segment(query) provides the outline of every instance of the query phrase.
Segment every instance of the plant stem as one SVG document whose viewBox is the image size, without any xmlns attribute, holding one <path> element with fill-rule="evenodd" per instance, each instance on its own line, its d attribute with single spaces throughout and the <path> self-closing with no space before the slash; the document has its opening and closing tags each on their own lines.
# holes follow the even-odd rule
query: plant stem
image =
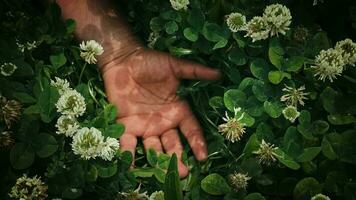
<svg viewBox="0 0 356 200">
<path fill-rule="evenodd" d="M 79 78 L 78 83 L 81 83 L 81 80 L 85 69 L 87 65 L 87 63 L 85 63 L 81 71 Z"/>
</svg>

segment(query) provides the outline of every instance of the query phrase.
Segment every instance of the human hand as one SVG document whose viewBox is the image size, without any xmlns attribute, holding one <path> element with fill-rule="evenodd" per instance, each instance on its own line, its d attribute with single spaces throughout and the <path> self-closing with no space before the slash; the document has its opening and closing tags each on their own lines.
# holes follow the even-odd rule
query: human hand
<svg viewBox="0 0 356 200">
<path fill-rule="evenodd" d="M 188 169 L 183 163 L 181 159 L 183 147 L 179 139 L 178 127 L 186 138 L 197 160 L 204 160 L 207 156 L 207 146 L 204 139 L 202 130 L 197 120 L 191 111 L 187 102 L 179 98 L 176 94 L 180 79 L 194 79 L 215 80 L 220 77 L 219 72 L 199 64 L 175 58 L 168 54 L 146 49 L 140 48 L 124 58 L 114 60 L 104 65 L 102 69 L 106 93 L 110 102 L 116 105 L 119 109 L 119 115 L 117 121 L 124 124 L 127 129 L 120 139 L 121 151 L 129 151 L 134 155 L 137 143 L 137 138 L 141 137 L 146 150 L 151 148 L 159 152 L 163 152 L 163 148 L 167 154 L 171 154 L 176 153 L 178 158 L 178 169 L 181 177 L 185 177 L 188 173 Z"/>
</svg>

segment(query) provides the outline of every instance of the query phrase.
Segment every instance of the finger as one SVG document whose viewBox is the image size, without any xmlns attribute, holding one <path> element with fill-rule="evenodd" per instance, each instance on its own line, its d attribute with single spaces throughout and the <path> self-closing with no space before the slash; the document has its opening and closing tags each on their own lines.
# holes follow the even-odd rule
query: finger
<svg viewBox="0 0 356 200">
<path fill-rule="evenodd" d="M 151 137 L 144 138 L 143 141 L 144 146 L 147 152 L 150 149 L 154 149 L 157 153 L 161 153 L 162 151 L 162 147 L 161 142 L 158 136 L 149 136 Z"/>
<path fill-rule="evenodd" d="M 145 131 L 146 122 L 145 118 L 139 117 L 141 116 L 134 116 L 124 117 L 117 120 L 117 122 L 123 124 L 125 127 L 125 132 L 128 133 L 129 133 L 138 137 L 142 136 Z"/>
<path fill-rule="evenodd" d="M 205 140 L 203 136 L 203 132 L 201 128 L 199 123 L 192 113 L 190 112 L 191 113 L 180 122 L 179 127 L 183 134 L 186 138 L 197 160 L 201 161 L 206 159 L 207 157 L 207 148 Z"/>
<path fill-rule="evenodd" d="M 178 170 L 181 178 L 182 177 L 186 177 L 188 174 L 189 170 L 187 166 L 185 166 L 181 159 L 183 150 L 183 147 L 180 141 L 179 136 L 177 130 L 173 129 L 169 129 L 171 130 L 166 131 L 161 137 L 162 144 L 167 154 L 171 155 L 174 153 L 176 153 L 178 160 Z"/>
<path fill-rule="evenodd" d="M 196 63 L 188 61 L 183 60 L 179 60 L 177 59 L 178 64 L 177 65 L 174 70 L 175 70 L 176 75 L 178 78 L 191 79 L 211 80 L 218 80 L 221 76 L 220 72 L 218 70 L 209 68 L 203 65 Z"/>
<path fill-rule="evenodd" d="M 120 138 L 120 148 L 122 152 L 127 151 L 131 152 L 133 159 L 132 167 L 134 165 L 134 161 L 135 153 L 137 142 L 137 138 L 133 135 L 126 132 Z"/>
</svg>

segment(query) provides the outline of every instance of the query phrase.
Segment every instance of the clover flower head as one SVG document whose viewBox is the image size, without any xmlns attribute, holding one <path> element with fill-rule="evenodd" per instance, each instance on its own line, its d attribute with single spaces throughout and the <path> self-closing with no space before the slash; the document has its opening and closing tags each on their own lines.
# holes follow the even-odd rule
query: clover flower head
<svg viewBox="0 0 356 200">
<path fill-rule="evenodd" d="M 267 23 L 269 27 L 271 36 L 277 35 L 280 33 L 284 35 L 285 35 L 287 30 L 291 29 L 289 27 L 291 23 L 292 16 L 290 11 L 286 6 L 279 4 L 273 4 L 268 6 L 267 6 L 264 11 L 263 17 Z"/>
<path fill-rule="evenodd" d="M 278 147 L 274 147 L 274 145 L 266 142 L 264 141 L 266 140 L 262 140 L 261 142 L 258 150 L 253 152 L 255 154 L 257 154 L 260 163 L 265 165 L 269 166 L 278 159 L 276 159 L 276 154 L 274 151 L 279 148 Z"/>
<path fill-rule="evenodd" d="M 11 132 L 7 131 L 5 131 L 0 133 L 0 148 L 4 148 L 6 149 L 14 145 L 15 143 L 15 141 L 12 136 Z"/>
<path fill-rule="evenodd" d="M 313 200 L 332 200 L 327 196 L 322 194 L 318 194 L 314 196 L 310 199 Z"/>
<path fill-rule="evenodd" d="M 101 55 L 104 51 L 103 47 L 97 42 L 94 40 L 91 40 L 87 41 L 82 41 L 82 43 L 80 45 L 80 56 L 89 64 L 93 64 L 97 63 L 97 61 L 96 56 L 97 56 Z"/>
<path fill-rule="evenodd" d="M 218 129 L 221 134 L 225 136 L 226 139 L 233 143 L 236 141 L 239 141 L 245 132 L 245 124 L 240 121 L 244 116 L 244 112 L 238 119 L 237 116 L 238 112 L 242 111 L 241 110 L 241 108 L 235 108 L 234 111 L 235 116 L 232 118 L 228 116 L 227 112 L 225 112 L 225 116 L 227 117 L 223 117 L 223 120 L 227 123 L 224 123 L 218 126 Z"/>
<path fill-rule="evenodd" d="M 153 49 L 154 46 L 160 36 L 159 32 L 155 31 L 154 31 L 152 32 L 151 32 L 148 39 L 147 38 L 148 46 L 149 48 Z"/>
<path fill-rule="evenodd" d="M 190 1 L 189 3 L 189 0 L 170 0 L 171 5 L 173 9 L 178 10 L 182 10 L 182 9 L 186 10 L 188 5 L 189 5 Z"/>
<path fill-rule="evenodd" d="M 127 192 L 122 192 L 121 194 L 124 198 L 122 199 L 127 200 L 149 200 L 149 198 L 147 194 L 147 191 L 146 191 L 142 193 L 140 193 L 140 185 L 136 190 Z"/>
<path fill-rule="evenodd" d="M 51 83 L 50 84 L 57 89 L 59 94 L 62 95 L 66 92 L 66 91 L 71 90 L 69 83 L 66 79 L 63 79 L 56 77 L 55 76 L 55 80 L 51 80 Z"/>
<path fill-rule="evenodd" d="M 47 191 L 48 187 L 46 186 L 44 182 L 42 182 L 40 178 L 37 178 L 37 176 L 32 177 L 34 178 L 29 178 L 25 173 L 24 175 L 16 180 L 16 184 L 11 188 L 11 192 L 9 193 L 9 197 L 24 200 L 43 200 L 47 198 Z"/>
<path fill-rule="evenodd" d="M 100 154 L 99 156 L 103 159 L 109 161 L 111 161 L 114 157 L 120 146 L 118 140 L 114 138 L 108 137 L 107 139 L 106 137 L 105 143 L 104 141 L 101 145 L 103 146 L 99 149 L 101 149 Z"/>
<path fill-rule="evenodd" d="M 348 65 L 355 66 L 356 60 L 356 43 L 355 43 L 350 39 L 346 39 L 341 41 L 340 41 L 336 43 L 335 49 L 339 50 L 341 53 L 345 64 Z"/>
<path fill-rule="evenodd" d="M 295 120 L 300 116 L 300 112 L 298 111 L 296 107 L 290 105 L 283 109 L 282 114 L 283 112 L 284 117 L 292 123 L 294 123 Z"/>
<path fill-rule="evenodd" d="M 246 29 L 247 33 L 246 33 L 245 37 L 251 37 L 253 42 L 266 39 L 268 38 L 270 30 L 266 21 L 265 18 L 258 16 L 256 16 L 250 20 L 246 25 Z"/>
<path fill-rule="evenodd" d="M 235 172 L 229 176 L 229 181 L 230 183 L 236 191 L 243 190 L 241 189 L 246 189 L 248 185 L 248 181 L 252 178 L 251 177 L 250 178 L 246 172 L 246 174 Z"/>
<path fill-rule="evenodd" d="M 18 42 L 17 43 L 18 48 L 22 53 L 26 50 L 30 51 L 31 50 L 37 48 L 37 47 L 39 43 L 40 42 L 34 41 L 32 42 L 27 42 L 23 44 L 22 44 Z"/>
<path fill-rule="evenodd" d="M 240 31 L 245 30 L 246 21 L 246 17 L 240 13 L 236 12 L 227 15 L 226 22 L 229 28 L 232 32 L 236 32 Z"/>
<path fill-rule="evenodd" d="M 87 160 L 92 159 L 98 157 L 101 153 L 103 145 L 104 139 L 102 132 L 95 128 L 89 128 L 85 127 L 77 131 L 77 133 L 73 136 L 73 140 L 71 145 L 73 150 L 74 154 L 79 155 L 84 159 Z"/>
<path fill-rule="evenodd" d="M 21 116 L 22 108 L 22 106 L 18 101 L 14 100 L 8 100 L 4 97 L 0 96 L 0 121 L 4 121 L 7 127 L 7 128 L 11 128 L 12 124 L 18 120 Z"/>
<path fill-rule="evenodd" d="M 0 68 L 0 73 L 4 76 L 11 76 L 15 71 L 18 67 L 15 64 L 11 63 L 5 63 L 1 65 Z"/>
<path fill-rule="evenodd" d="M 149 200 L 165 200 L 164 196 L 164 192 L 162 191 L 157 191 L 153 193 L 152 193 L 149 198 Z"/>
<path fill-rule="evenodd" d="M 285 94 L 282 96 L 280 100 L 288 105 L 293 105 L 291 106 L 297 107 L 298 104 L 304 106 L 304 100 L 308 100 L 307 95 L 309 95 L 309 93 L 308 92 L 304 92 L 305 88 L 305 86 L 304 85 L 298 88 L 298 89 L 285 85 L 285 86 L 282 90 Z"/>
<path fill-rule="evenodd" d="M 68 137 L 72 137 L 76 132 L 79 128 L 79 125 L 77 121 L 74 116 L 68 115 L 62 115 L 62 116 L 58 118 L 56 125 L 57 129 L 58 129 L 56 133 L 59 134 L 63 134 Z"/>
<path fill-rule="evenodd" d="M 315 72 L 314 76 L 319 76 L 319 80 L 325 81 L 327 78 L 331 83 L 335 79 L 342 73 L 344 64 L 344 60 L 342 54 L 343 53 L 339 50 L 333 49 L 331 48 L 327 50 L 322 50 L 316 57 L 314 63 L 315 61 L 315 65 L 311 67 L 313 68 Z"/>
<path fill-rule="evenodd" d="M 64 115 L 71 115 L 76 117 L 79 116 L 83 115 L 86 109 L 86 105 L 84 97 L 78 92 L 74 90 L 67 90 L 59 99 L 57 103 L 56 102 L 57 111 Z"/>
</svg>

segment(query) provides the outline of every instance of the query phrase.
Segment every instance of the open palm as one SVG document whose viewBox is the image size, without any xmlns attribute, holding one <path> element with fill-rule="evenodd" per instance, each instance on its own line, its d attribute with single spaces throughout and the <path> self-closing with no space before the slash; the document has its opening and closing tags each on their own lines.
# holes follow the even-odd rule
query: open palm
<svg viewBox="0 0 356 200">
<path fill-rule="evenodd" d="M 151 50 L 141 49 L 123 59 L 117 59 L 104 66 L 103 74 L 106 91 L 109 101 L 116 105 L 119 109 L 118 122 L 123 123 L 126 128 L 124 135 L 120 138 L 121 148 L 124 151 L 129 151 L 134 155 L 135 150 L 137 143 L 137 137 L 141 137 L 146 150 L 152 148 L 159 152 L 165 152 L 169 154 L 176 153 L 179 159 L 178 165 L 180 176 L 183 177 L 188 174 L 188 168 L 181 162 L 181 156 L 183 149 L 182 145 L 179 139 L 178 130 L 179 128 L 188 141 L 197 160 L 204 160 L 207 155 L 207 149 L 202 130 L 197 120 L 191 111 L 187 102 L 179 98 L 176 93 L 181 78 L 196 79 L 214 80 L 219 78 L 219 72 L 215 70 L 207 68 L 202 65 L 182 60 L 173 57 L 167 54 Z"/>
</svg>

